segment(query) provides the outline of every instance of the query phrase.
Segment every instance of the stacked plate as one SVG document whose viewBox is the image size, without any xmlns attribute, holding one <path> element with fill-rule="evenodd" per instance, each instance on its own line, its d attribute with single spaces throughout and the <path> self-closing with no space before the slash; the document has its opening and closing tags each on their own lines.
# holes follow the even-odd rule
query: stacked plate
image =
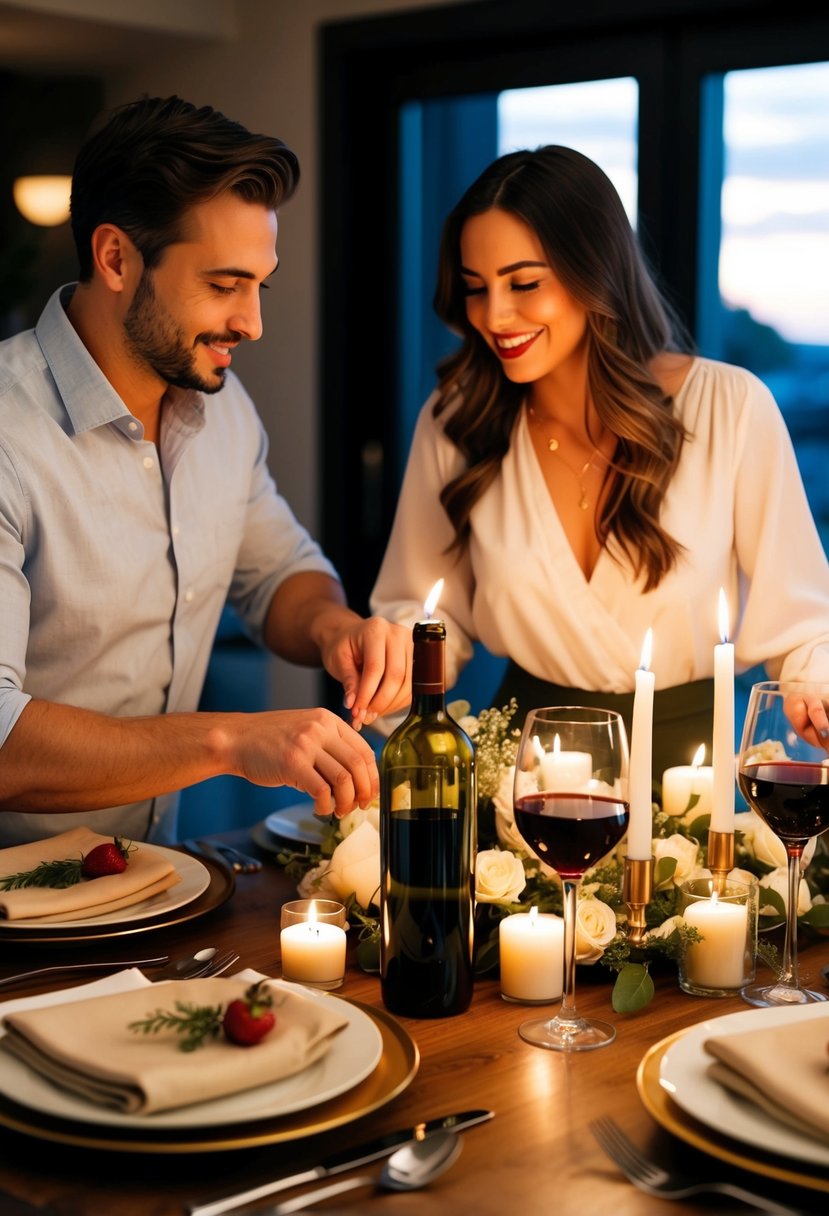
<svg viewBox="0 0 829 1216">
<path fill-rule="evenodd" d="M 258 846 L 274 853 L 299 845 L 320 845 L 330 819 L 315 815 L 312 800 L 306 800 L 282 808 L 274 812 L 251 829 L 251 835 Z"/>
<path fill-rule="evenodd" d="M 0 942 L 20 945 L 49 944 L 90 941 L 144 932 L 195 918 L 219 906 L 229 898 L 235 888 L 231 869 L 172 849 L 143 843 L 141 848 L 161 854 L 178 870 L 180 881 L 168 890 L 129 907 L 73 920 L 44 922 L 38 919 L 0 920 Z"/>
<path fill-rule="evenodd" d="M 829 1004 L 819 1003 L 789 1009 L 767 1008 L 748 1010 L 704 1021 L 656 1043 L 643 1058 L 637 1074 L 637 1086 L 644 1105 L 657 1122 L 679 1138 L 704 1152 L 743 1169 L 822 1192 L 829 1192 L 829 1145 L 798 1132 L 751 1103 L 728 1091 L 708 1074 L 713 1058 L 704 1050 L 704 1041 L 714 1035 L 737 1034 L 760 1027 L 790 1024 L 797 1019 L 824 1018 L 829 1042 Z"/>
</svg>

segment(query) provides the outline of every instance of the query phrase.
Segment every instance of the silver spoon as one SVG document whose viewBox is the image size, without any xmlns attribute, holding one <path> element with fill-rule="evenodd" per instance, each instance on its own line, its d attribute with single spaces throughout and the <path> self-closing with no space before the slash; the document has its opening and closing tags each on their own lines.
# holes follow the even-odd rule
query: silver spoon
<svg viewBox="0 0 829 1216">
<path fill-rule="evenodd" d="M 387 1190 L 400 1191 L 414 1190 L 425 1186 L 451 1166 L 461 1152 L 463 1140 L 452 1131 L 436 1131 L 419 1140 L 411 1140 L 390 1156 L 379 1174 L 360 1176 L 307 1192 L 303 1195 L 263 1210 L 257 1216 L 288 1216 L 324 1200 L 358 1188 L 369 1186 Z"/>
</svg>

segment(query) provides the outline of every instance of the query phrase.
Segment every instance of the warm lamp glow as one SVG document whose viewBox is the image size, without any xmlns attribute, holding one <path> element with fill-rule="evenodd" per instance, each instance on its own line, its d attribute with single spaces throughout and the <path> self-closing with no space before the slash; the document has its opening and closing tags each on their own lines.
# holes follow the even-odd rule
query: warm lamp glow
<svg viewBox="0 0 829 1216">
<path fill-rule="evenodd" d="M 50 227 L 62 224 L 69 218 L 70 206 L 71 176 L 67 175 L 36 175 L 21 177 L 15 180 L 13 187 L 13 197 L 18 210 L 28 221 L 36 225 Z"/>
</svg>

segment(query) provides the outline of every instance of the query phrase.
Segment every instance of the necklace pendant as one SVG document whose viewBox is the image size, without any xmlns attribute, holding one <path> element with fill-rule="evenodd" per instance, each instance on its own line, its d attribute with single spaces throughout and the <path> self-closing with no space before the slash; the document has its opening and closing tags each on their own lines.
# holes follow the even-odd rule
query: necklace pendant
<svg viewBox="0 0 829 1216">
<path fill-rule="evenodd" d="M 559 441 L 553 437 L 548 440 L 547 446 L 549 451 L 554 452 L 558 450 L 559 446 Z"/>
<path fill-rule="evenodd" d="M 583 493 L 581 499 L 579 503 L 580 508 L 584 511 L 588 510 L 589 506 L 589 503 L 586 496 Z"/>
</svg>

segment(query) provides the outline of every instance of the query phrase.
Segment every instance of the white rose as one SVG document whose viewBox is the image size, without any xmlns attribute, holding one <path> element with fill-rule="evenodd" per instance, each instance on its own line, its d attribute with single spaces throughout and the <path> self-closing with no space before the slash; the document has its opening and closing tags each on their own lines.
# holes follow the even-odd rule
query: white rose
<svg viewBox="0 0 829 1216">
<path fill-rule="evenodd" d="M 576 930 L 576 957 L 578 962 L 583 963 L 594 962 L 601 957 L 604 947 L 608 945 L 617 934 L 617 925 L 614 910 L 602 901 L 593 897 L 579 900 L 577 907 Z"/>
<path fill-rule="evenodd" d="M 764 876 L 760 880 L 760 887 L 759 902 L 761 915 L 776 915 L 776 909 L 770 904 L 764 904 L 763 891 L 769 888 L 773 890 L 782 898 L 784 905 L 788 910 L 788 876 L 787 867 L 783 866 Z M 797 914 L 801 916 L 808 912 L 812 905 L 812 900 L 808 885 L 802 877 L 799 884 Z"/>
<path fill-rule="evenodd" d="M 756 812 L 750 811 L 748 815 L 740 816 L 748 821 L 742 829 L 745 841 L 756 859 L 761 863 L 776 868 L 787 868 L 787 856 L 784 844 L 771 830 Z M 802 855 L 802 863 L 804 867 L 812 860 L 817 843 L 817 836 L 807 842 Z"/>
<path fill-rule="evenodd" d="M 380 874 L 380 840 L 378 831 L 367 820 L 360 824 L 336 847 L 330 861 L 326 877 L 341 900 L 346 900 L 353 892 L 359 905 L 364 909 L 368 909 L 372 902 L 379 904 Z"/>
<path fill-rule="evenodd" d="M 477 717 L 468 714 L 456 719 L 461 728 L 470 738 L 474 738 L 478 732 L 479 726 Z"/>
<path fill-rule="evenodd" d="M 659 925 L 647 931 L 645 936 L 645 940 L 667 939 L 677 926 L 683 923 L 683 916 L 677 915 L 667 919 Z"/>
<path fill-rule="evenodd" d="M 673 858 L 676 862 L 676 868 L 670 882 L 677 885 L 689 879 L 698 867 L 699 855 L 699 846 L 697 842 L 679 834 L 675 834 L 667 838 L 656 838 L 653 842 L 653 850 L 656 863 L 663 857 Z M 658 889 L 664 889 L 669 883 L 662 883 Z"/>
<path fill-rule="evenodd" d="M 357 808 L 340 819 L 337 825 L 343 840 L 364 822 L 369 822 L 379 833 L 379 800 L 375 800 L 366 808 Z"/>
<path fill-rule="evenodd" d="M 330 862 L 326 861 L 306 872 L 300 881 L 297 887 L 298 894 L 303 898 L 315 898 L 339 900 L 340 896 L 337 890 L 331 882 L 329 874 Z"/>
<path fill-rule="evenodd" d="M 523 863 L 514 853 L 498 849 L 489 849 L 481 852 L 477 855 L 475 869 L 475 891 L 477 902 L 503 904 L 514 902 L 526 886 L 526 879 Z"/>
</svg>

